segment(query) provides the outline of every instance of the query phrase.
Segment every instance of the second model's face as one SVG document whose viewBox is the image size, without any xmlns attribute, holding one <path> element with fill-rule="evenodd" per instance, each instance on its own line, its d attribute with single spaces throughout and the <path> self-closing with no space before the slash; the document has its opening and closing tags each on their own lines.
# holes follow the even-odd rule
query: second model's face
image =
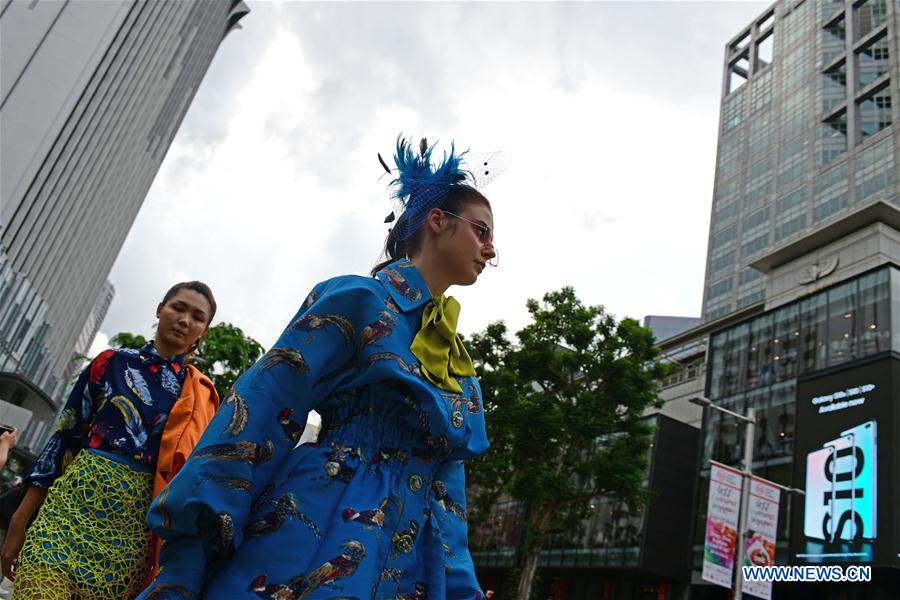
<svg viewBox="0 0 900 600">
<path fill-rule="evenodd" d="M 205 333 L 208 327 L 210 307 L 208 301 L 202 294 L 190 289 L 181 289 L 170 299 L 159 307 L 157 314 L 159 321 L 156 336 L 158 340 L 177 354 L 183 353 L 198 339 Z"/>
<path fill-rule="evenodd" d="M 472 285 L 487 266 L 487 262 L 495 256 L 493 241 L 493 216 L 489 207 L 480 203 L 473 203 L 468 205 L 458 213 L 459 219 L 446 215 L 449 219 L 457 221 L 444 233 L 441 245 L 443 260 L 455 285 Z"/>
</svg>

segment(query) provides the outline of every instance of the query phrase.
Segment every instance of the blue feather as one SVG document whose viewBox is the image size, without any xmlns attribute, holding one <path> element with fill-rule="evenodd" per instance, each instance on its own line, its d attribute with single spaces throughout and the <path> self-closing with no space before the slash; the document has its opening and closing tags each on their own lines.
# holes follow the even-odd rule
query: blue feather
<svg viewBox="0 0 900 600">
<path fill-rule="evenodd" d="M 149 406 L 153 406 L 153 400 L 148 386 L 141 373 L 137 369 L 130 367 L 126 367 L 125 374 L 125 380 L 127 385 L 144 404 Z"/>
<path fill-rule="evenodd" d="M 465 184 L 467 180 L 473 180 L 471 172 L 461 168 L 463 158 L 468 151 L 456 154 L 455 145 L 452 141 L 449 156 L 445 151 L 441 164 L 435 167 L 431 164 L 431 156 L 434 150 L 434 144 L 426 148 L 424 153 L 417 154 L 413 145 L 398 135 L 396 152 L 394 158 L 400 175 L 390 183 L 397 186 L 392 196 L 402 202 L 407 209 L 421 201 L 428 202 L 430 196 L 446 194 L 452 186 Z"/>
<path fill-rule="evenodd" d="M 178 397 L 181 392 L 181 385 L 178 381 L 176 376 L 169 368 L 163 368 L 160 373 L 161 377 L 161 384 L 164 389 L 174 396 Z"/>
<path fill-rule="evenodd" d="M 141 416 L 134 406 L 128 399 L 123 396 L 116 396 L 109 401 L 114 406 L 121 412 L 127 432 L 135 446 L 139 448 L 143 446 L 147 439 L 147 432 L 143 429 Z"/>
</svg>

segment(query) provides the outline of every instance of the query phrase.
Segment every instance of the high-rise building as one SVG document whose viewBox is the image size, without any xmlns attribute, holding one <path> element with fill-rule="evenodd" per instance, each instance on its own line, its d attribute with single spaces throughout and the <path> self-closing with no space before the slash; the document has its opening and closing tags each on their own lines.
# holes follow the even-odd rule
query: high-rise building
<svg viewBox="0 0 900 600">
<path fill-rule="evenodd" d="M 115 287 L 107 280 L 103 286 L 97 299 L 75 343 L 72 358 L 63 373 L 64 380 L 69 383 L 77 374 L 78 369 L 83 365 L 85 360 L 89 358 L 87 355 L 95 337 L 107 314 L 115 295 Z M 65 391 L 68 386 L 59 388 Z M 60 402 L 64 402 L 64 398 L 59 398 Z"/>
<path fill-rule="evenodd" d="M 887 0 L 866 0 L 861 2 L 781 0 L 726 45 L 717 160 L 703 304 L 703 319 L 710 321 L 766 301 L 766 277 L 752 265 L 760 257 L 828 227 L 850 213 L 878 201 L 898 205 L 898 162 L 900 158 L 900 130 L 891 124 L 897 121 L 898 76 L 900 72 L 897 35 L 898 4 Z"/>
<path fill-rule="evenodd" d="M 676 337 L 675 341 L 706 339 L 704 396 L 714 405 L 745 416 L 753 410 L 752 464 L 744 465 L 746 424 L 724 412 L 707 407 L 702 423 L 703 443 L 694 529 L 692 598 L 724 598 L 723 588 L 699 584 L 706 532 L 711 460 L 741 469 L 801 493 L 781 494 L 772 557 L 777 565 L 867 565 L 873 567 L 873 581 L 853 587 L 854 598 L 895 598 L 900 585 L 900 489 L 895 484 L 900 454 L 900 132 L 900 2 L 885 0 L 778 0 L 731 40 L 725 47 L 719 141 L 703 307 L 703 324 Z M 797 598 L 825 598 L 825 584 L 775 584 L 775 593 Z"/>
<path fill-rule="evenodd" d="M 73 353 L 89 345 L 98 324 L 96 306 L 105 312 L 111 290 L 106 279 L 173 138 L 222 40 L 249 10 L 241 0 L 195 0 L 180 2 L 117 0 L 67 2 L 7 0 L 0 5 L 0 57 L 0 337 L 0 371 L 22 375 L 54 399 L 65 382 L 64 372 Z"/>
</svg>

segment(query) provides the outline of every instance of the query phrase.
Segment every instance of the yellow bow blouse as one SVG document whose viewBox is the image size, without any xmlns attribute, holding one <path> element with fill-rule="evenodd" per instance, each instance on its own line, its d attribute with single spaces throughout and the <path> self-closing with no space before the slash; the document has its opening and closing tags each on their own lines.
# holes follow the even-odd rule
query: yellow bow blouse
<svg viewBox="0 0 900 600">
<path fill-rule="evenodd" d="M 424 310 L 422 318 L 422 326 L 410 346 L 410 350 L 421 363 L 423 373 L 430 382 L 444 390 L 459 393 L 463 392 L 455 376 L 474 376 L 475 372 L 471 359 L 456 331 L 460 308 L 459 302 L 454 297 L 441 295 L 429 301 Z"/>
</svg>

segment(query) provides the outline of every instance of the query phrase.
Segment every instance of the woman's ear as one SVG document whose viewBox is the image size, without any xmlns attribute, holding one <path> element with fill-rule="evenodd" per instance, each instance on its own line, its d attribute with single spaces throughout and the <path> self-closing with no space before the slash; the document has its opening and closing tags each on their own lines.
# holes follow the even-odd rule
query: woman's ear
<svg viewBox="0 0 900 600">
<path fill-rule="evenodd" d="M 163 306 L 163 303 L 159 303 L 156 310 L 156 318 L 158 319 L 160 315 L 161 310 Z"/>
<path fill-rule="evenodd" d="M 443 227 L 445 220 L 445 216 L 442 210 L 438 208 L 432 208 L 427 215 L 426 221 L 430 230 L 436 234 L 440 232 Z"/>
</svg>

